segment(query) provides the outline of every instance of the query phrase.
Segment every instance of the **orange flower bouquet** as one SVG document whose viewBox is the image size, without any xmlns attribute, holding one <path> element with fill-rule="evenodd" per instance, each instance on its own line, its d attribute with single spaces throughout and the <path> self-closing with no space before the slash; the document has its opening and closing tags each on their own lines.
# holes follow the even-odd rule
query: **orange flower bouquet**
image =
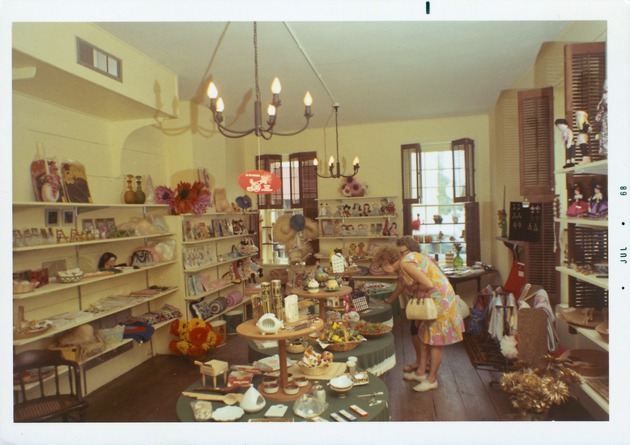
<svg viewBox="0 0 630 445">
<path fill-rule="evenodd" d="M 202 182 L 198 181 L 191 183 L 181 181 L 175 190 L 173 190 L 166 186 L 158 186 L 154 193 L 156 202 L 160 204 L 168 204 L 174 214 L 178 214 L 192 213 L 198 216 L 206 212 L 206 208 L 210 205 L 211 199 L 211 195 Z"/>
<path fill-rule="evenodd" d="M 171 340 L 169 344 L 169 349 L 173 354 L 182 355 L 188 355 L 198 357 L 204 354 L 222 342 L 222 338 L 213 331 L 211 326 L 203 320 L 198 318 L 194 318 L 186 322 L 177 319 L 171 324 L 169 333 L 179 338 L 179 340 Z"/>
</svg>

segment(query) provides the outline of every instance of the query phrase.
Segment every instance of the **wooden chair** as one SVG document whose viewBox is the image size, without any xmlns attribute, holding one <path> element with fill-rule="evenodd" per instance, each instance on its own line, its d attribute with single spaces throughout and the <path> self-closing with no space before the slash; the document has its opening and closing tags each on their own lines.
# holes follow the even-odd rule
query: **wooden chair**
<svg viewBox="0 0 630 445">
<path fill-rule="evenodd" d="M 78 413 L 78 420 L 82 420 L 82 412 L 89 404 L 82 398 L 81 381 L 81 375 L 78 363 L 65 359 L 60 350 L 28 350 L 14 356 L 14 422 L 40 422 L 60 418 L 64 421 L 70 421 L 70 414 Z"/>
</svg>

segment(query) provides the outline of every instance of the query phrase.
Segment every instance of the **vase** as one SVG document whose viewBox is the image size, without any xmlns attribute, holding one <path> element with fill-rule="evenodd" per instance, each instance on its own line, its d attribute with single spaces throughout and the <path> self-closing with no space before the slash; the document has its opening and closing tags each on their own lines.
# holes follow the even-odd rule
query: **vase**
<svg viewBox="0 0 630 445">
<path fill-rule="evenodd" d="M 458 251 L 454 259 L 453 260 L 453 265 L 455 268 L 459 268 L 463 266 L 463 260 L 460 255 Z"/>
<path fill-rule="evenodd" d="M 133 179 L 133 175 L 129 174 L 127 176 L 127 189 L 124 194 L 124 202 L 127 204 L 135 204 L 136 202 L 136 193 L 133 189 L 132 185 Z"/>
<path fill-rule="evenodd" d="M 142 176 L 136 176 L 136 184 L 135 199 L 135 203 L 138 204 L 144 204 L 146 199 L 146 195 L 142 189 Z"/>
</svg>

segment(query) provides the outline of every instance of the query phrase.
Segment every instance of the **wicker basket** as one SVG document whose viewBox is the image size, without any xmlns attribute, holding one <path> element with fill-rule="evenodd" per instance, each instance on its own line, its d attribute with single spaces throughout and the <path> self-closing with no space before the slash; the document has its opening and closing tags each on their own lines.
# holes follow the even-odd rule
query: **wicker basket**
<svg viewBox="0 0 630 445">
<path fill-rule="evenodd" d="M 63 283 L 74 283 L 79 282 L 82 278 L 84 274 L 85 273 L 81 272 L 79 273 L 75 273 L 71 275 L 61 275 L 57 272 L 57 278 L 58 282 Z"/>
<path fill-rule="evenodd" d="M 337 352 L 344 352 L 352 350 L 356 348 L 361 342 L 362 341 L 349 341 L 351 342 L 339 343 L 335 343 L 327 345 L 325 349 L 330 351 Z"/>
<path fill-rule="evenodd" d="M 327 372 L 329 368 L 328 364 L 324 365 L 326 366 L 308 367 L 304 367 L 300 366 L 300 370 L 304 375 L 311 376 L 318 376 L 322 375 Z"/>
<path fill-rule="evenodd" d="M 295 344 L 291 343 L 293 344 L 287 344 L 286 347 L 287 352 L 295 354 L 301 353 L 305 351 L 306 347 L 303 343 Z"/>
</svg>

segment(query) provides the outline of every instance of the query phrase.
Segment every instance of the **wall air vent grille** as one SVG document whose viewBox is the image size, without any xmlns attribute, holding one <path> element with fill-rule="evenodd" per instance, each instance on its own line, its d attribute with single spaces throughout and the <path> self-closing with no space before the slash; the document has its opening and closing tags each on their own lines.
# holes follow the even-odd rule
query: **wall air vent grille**
<svg viewBox="0 0 630 445">
<path fill-rule="evenodd" d="M 100 73 L 106 76 L 122 82 L 122 60 L 104 51 L 77 37 L 76 39 L 77 45 L 77 63 Z"/>
</svg>

